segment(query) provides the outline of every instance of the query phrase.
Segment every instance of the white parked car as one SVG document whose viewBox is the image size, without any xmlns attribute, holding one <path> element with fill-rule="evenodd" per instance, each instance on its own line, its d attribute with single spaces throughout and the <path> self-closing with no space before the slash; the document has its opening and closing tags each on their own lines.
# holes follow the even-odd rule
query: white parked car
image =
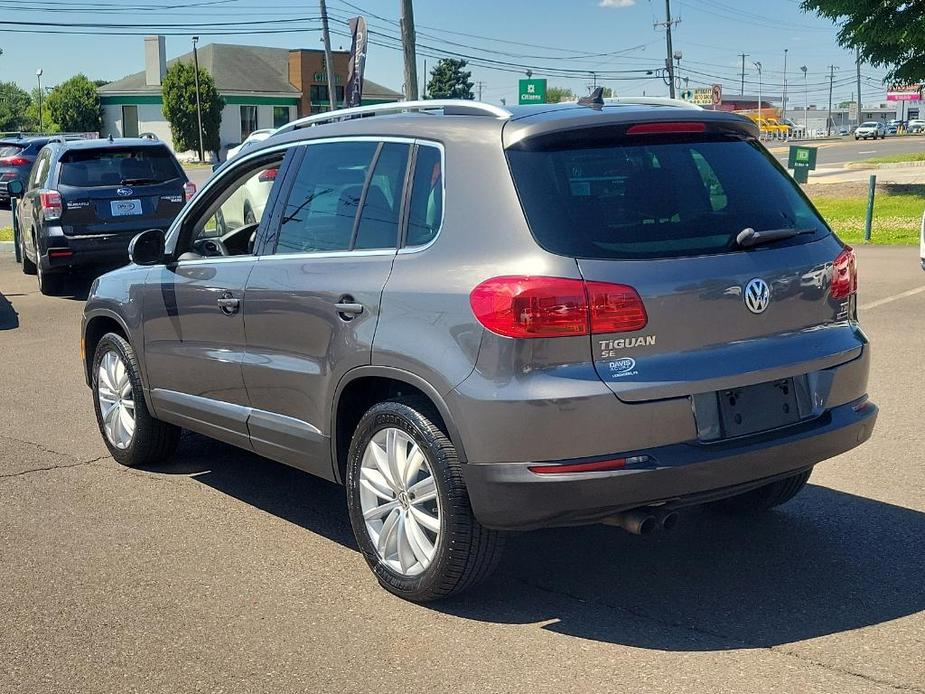
<svg viewBox="0 0 925 694">
<path fill-rule="evenodd" d="M 272 129 L 260 129 L 254 131 L 240 144 L 235 147 L 229 148 L 227 155 L 227 160 L 233 159 L 236 156 L 250 144 L 262 141 L 268 138 L 276 130 Z"/>
<path fill-rule="evenodd" d="M 856 128 L 854 135 L 855 140 L 864 139 L 884 139 L 886 135 L 886 131 L 884 126 L 882 123 L 871 121 L 863 123 Z"/>
<path fill-rule="evenodd" d="M 925 120 L 917 119 L 910 119 L 908 123 L 907 130 L 910 133 L 920 133 L 925 131 Z"/>
</svg>

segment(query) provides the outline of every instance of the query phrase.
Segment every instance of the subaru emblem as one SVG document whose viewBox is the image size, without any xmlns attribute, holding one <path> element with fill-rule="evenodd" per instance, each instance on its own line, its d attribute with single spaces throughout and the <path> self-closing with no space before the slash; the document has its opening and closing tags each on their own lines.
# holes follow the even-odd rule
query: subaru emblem
<svg viewBox="0 0 925 694">
<path fill-rule="evenodd" d="M 747 307 L 752 313 L 758 314 L 762 313 L 767 309 L 770 302 L 770 287 L 763 279 L 755 278 L 748 282 L 744 291 L 744 300 Z"/>
<path fill-rule="evenodd" d="M 134 191 L 130 188 L 124 187 L 119 187 L 116 192 L 118 196 L 127 197 L 133 195 Z"/>
</svg>

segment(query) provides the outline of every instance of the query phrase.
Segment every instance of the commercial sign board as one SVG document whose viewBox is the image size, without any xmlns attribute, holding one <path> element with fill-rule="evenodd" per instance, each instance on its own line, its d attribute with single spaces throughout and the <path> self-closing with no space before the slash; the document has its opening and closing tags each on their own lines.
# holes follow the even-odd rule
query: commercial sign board
<svg viewBox="0 0 925 694">
<path fill-rule="evenodd" d="M 806 183 L 808 179 L 808 171 L 816 169 L 817 155 L 817 147 L 790 146 L 789 153 L 788 167 L 794 171 L 794 178 L 797 182 Z"/>
<path fill-rule="evenodd" d="M 546 97 L 547 79 L 521 79 L 519 82 L 519 104 L 541 104 L 546 103 Z"/>
<path fill-rule="evenodd" d="M 715 84 L 710 87 L 685 90 L 681 92 L 681 98 L 696 105 L 718 107 L 722 102 L 722 86 L 719 84 Z"/>
<path fill-rule="evenodd" d="M 887 101 L 922 101 L 922 84 L 912 84 L 910 85 L 895 85 L 889 88 L 887 92 Z"/>
</svg>

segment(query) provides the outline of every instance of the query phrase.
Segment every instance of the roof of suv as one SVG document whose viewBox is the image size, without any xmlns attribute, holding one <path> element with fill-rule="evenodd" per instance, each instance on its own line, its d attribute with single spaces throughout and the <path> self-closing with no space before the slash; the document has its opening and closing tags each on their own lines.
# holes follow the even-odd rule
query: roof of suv
<svg viewBox="0 0 925 694">
<path fill-rule="evenodd" d="M 575 103 L 551 104 L 507 107 L 503 110 L 485 105 L 485 113 L 441 115 L 419 111 L 398 111 L 370 117 L 358 117 L 339 121 L 308 124 L 272 135 L 247 152 L 252 153 L 287 142 L 348 135 L 355 136 L 412 136 L 440 140 L 459 137 L 461 125 L 469 137 L 488 131 L 497 134 L 503 129 L 506 146 L 526 138 L 549 132 L 600 125 L 642 122 L 700 121 L 729 123 L 758 137 L 758 127 L 750 120 L 733 113 L 657 104 L 617 103 L 595 108 Z M 459 102 L 472 110 L 479 106 L 472 102 Z M 338 112 L 331 112 L 330 117 L 336 117 Z M 506 112 L 507 116 L 497 115 Z"/>
<path fill-rule="evenodd" d="M 159 140 L 153 140 L 145 138 L 114 138 L 111 140 L 108 138 L 101 138 L 97 139 L 88 139 L 57 141 L 62 151 L 93 149 L 122 148 L 129 146 L 132 147 L 165 147 L 165 143 Z"/>
</svg>

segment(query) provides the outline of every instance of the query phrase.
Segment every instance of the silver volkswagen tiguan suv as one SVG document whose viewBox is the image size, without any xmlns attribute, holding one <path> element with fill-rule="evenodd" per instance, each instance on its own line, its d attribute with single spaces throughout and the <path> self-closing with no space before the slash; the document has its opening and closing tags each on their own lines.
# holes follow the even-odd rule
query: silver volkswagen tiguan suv
<svg viewBox="0 0 925 694">
<path fill-rule="evenodd" d="M 506 531 L 605 522 L 640 534 L 673 526 L 682 507 L 704 504 L 726 512 L 757 512 L 786 502 L 804 487 L 814 465 L 868 440 L 878 412 L 866 396 L 870 349 L 857 320 L 855 255 L 832 232 L 801 190 L 759 142 L 757 126 L 742 117 L 673 104 L 630 100 L 609 104 L 563 104 L 504 109 L 474 102 L 413 102 L 335 112 L 298 120 L 219 168 L 166 232 L 144 231 L 131 244 L 132 263 L 93 282 L 82 325 L 84 364 L 100 429 L 113 458 L 126 465 L 150 465 L 173 454 L 182 427 L 346 485 L 346 504 L 359 547 L 381 584 L 399 596 L 420 602 L 456 593 L 486 577 L 499 559 Z"/>
</svg>

